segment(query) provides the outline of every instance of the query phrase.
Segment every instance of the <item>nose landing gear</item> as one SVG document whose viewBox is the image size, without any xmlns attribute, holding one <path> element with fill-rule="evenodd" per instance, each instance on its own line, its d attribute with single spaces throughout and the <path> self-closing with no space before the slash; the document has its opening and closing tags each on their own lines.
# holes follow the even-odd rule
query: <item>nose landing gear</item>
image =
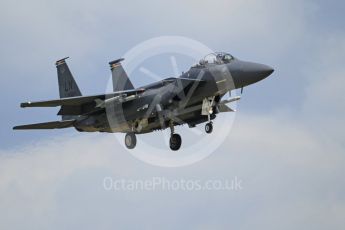
<svg viewBox="0 0 345 230">
<path fill-rule="evenodd" d="M 206 115 L 208 119 L 208 123 L 205 126 L 205 132 L 209 134 L 212 133 L 213 129 L 213 124 L 211 120 L 211 116 L 213 113 L 213 109 L 215 98 L 215 96 L 211 97 L 209 97 L 204 99 L 203 101 L 201 114 L 204 115 Z"/>
</svg>

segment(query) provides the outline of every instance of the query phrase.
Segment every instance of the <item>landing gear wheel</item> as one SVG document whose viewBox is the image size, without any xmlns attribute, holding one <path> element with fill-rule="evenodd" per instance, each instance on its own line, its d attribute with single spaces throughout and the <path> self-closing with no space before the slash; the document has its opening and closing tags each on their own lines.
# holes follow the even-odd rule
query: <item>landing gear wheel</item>
<svg viewBox="0 0 345 230">
<path fill-rule="evenodd" d="M 213 125 L 210 121 L 210 123 L 208 123 L 205 125 L 205 129 L 206 133 L 210 134 L 211 132 L 212 134 L 213 129 Z"/>
<path fill-rule="evenodd" d="M 170 138 L 170 142 L 169 140 L 171 150 L 176 151 L 180 149 L 182 142 L 181 136 L 178 134 L 172 134 Z"/>
<path fill-rule="evenodd" d="M 128 149 L 133 149 L 136 145 L 136 137 L 134 133 L 127 133 L 125 137 L 125 144 Z"/>
</svg>

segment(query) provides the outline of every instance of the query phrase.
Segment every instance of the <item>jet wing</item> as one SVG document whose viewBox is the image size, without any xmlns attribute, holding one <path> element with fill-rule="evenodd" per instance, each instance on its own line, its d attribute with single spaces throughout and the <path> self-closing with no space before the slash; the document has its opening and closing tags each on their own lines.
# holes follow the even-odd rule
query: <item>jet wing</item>
<svg viewBox="0 0 345 230">
<path fill-rule="evenodd" d="M 31 102 L 25 102 L 20 104 L 21 108 L 32 107 L 56 107 L 61 106 L 61 108 L 57 115 L 83 115 L 92 113 L 103 110 L 108 103 L 123 103 L 129 101 L 134 100 L 143 93 L 147 90 L 157 87 L 156 85 L 150 85 L 131 90 L 118 91 L 112 93 L 89 96 L 81 96 L 69 97 L 52 100 Z M 177 78 L 169 78 L 161 81 L 158 85 L 162 86 L 165 84 L 175 84 L 177 94 L 189 88 L 195 84 L 199 85 L 204 83 L 204 81 L 199 79 Z"/>
<path fill-rule="evenodd" d="M 72 127 L 75 120 L 74 119 L 72 120 L 67 120 L 48 122 L 42 123 L 32 124 L 17 126 L 13 127 L 14 130 L 20 130 L 39 129 L 58 129 Z"/>
<path fill-rule="evenodd" d="M 96 102 L 97 105 L 100 100 L 104 100 L 112 98 L 117 98 L 128 97 L 142 93 L 145 91 L 145 88 L 137 88 L 139 89 L 128 90 L 115 92 L 113 93 L 97 95 L 89 96 L 82 96 L 70 97 L 44 101 L 28 102 L 21 103 L 20 105 L 22 108 L 31 107 L 46 107 L 69 106 L 80 106 L 91 103 Z M 200 83 L 205 82 L 197 79 L 179 78 L 168 78 L 162 81 L 169 83 L 177 82 L 182 83 L 182 88 L 183 88 L 191 84 L 196 82 Z"/>
<path fill-rule="evenodd" d="M 68 106 L 81 106 L 86 104 L 95 102 L 99 100 L 104 100 L 122 95 L 123 96 L 129 96 L 136 95 L 143 92 L 145 90 L 140 88 L 135 90 L 122 91 L 106 94 L 97 95 L 89 96 L 81 96 L 64 98 L 53 100 L 30 102 L 21 103 L 20 105 L 22 108 L 31 107 L 47 107 Z"/>
</svg>

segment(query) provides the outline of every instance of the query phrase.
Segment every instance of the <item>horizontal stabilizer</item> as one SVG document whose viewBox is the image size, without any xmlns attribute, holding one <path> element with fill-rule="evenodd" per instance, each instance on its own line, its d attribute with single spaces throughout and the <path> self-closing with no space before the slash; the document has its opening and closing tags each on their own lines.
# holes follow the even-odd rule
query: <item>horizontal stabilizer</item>
<svg viewBox="0 0 345 230">
<path fill-rule="evenodd" d="M 57 121 L 41 123 L 24 125 L 18 126 L 13 127 L 14 130 L 20 130 L 39 129 L 58 129 L 72 127 L 75 120 L 73 119 L 74 120 L 69 120 Z"/>
</svg>

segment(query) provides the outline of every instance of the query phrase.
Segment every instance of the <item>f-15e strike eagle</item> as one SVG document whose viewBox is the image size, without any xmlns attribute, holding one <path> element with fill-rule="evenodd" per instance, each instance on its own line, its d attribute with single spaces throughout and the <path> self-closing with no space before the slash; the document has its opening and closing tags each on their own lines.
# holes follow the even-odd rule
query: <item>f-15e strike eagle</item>
<svg viewBox="0 0 345 230">
<path fill-rule="evenodd" d="M 80 132 L 120 132 L 125 133 L 125 144 L 127 148 L 132 149 L 136 146 L 136 134 L 142 134 L 154 131 L 170 128 L 171 132 L 170 141 L 170 149 L 176 151 L 181 147 L 182 140 L 180 135 L 174 132 L 174 126 L 185 124 L 192 128 L 201 123 L 207 122 L 205 126 L 205 133 L 211 133 L 213 129 L 212 121 L 218 113 L 235 111 L 226 105 L 241 98 L 233 97 L 229 99 L 224 99 L 227 93 L 231 94 L 232 90 L 238 89 L 242 91 L 244 87 L 257 82 L 269 76 L 275 70 L 267 65 L 242 61 L 227 53 L 212 53 L 203 58 L 200 62 L 178 77 L 165 79 L 139 88 L 135 88 L 120 63 L 125 59 L 119 59 L 109 63 L 112 72 L 113 86 L 113 92 L 110 93 L 83 97 L 74 79 L 64 58 L 56 62 L 58 77 L 60 99 L 44 101 L 20 103 L 22 108 L 31 107 L 60 107 L 58 114 L 62 116 L 63 120 L 43 123 L 15 126 L 14 130 L 41 129 L 57 129 L 73 127 Z"/>
</svg>

